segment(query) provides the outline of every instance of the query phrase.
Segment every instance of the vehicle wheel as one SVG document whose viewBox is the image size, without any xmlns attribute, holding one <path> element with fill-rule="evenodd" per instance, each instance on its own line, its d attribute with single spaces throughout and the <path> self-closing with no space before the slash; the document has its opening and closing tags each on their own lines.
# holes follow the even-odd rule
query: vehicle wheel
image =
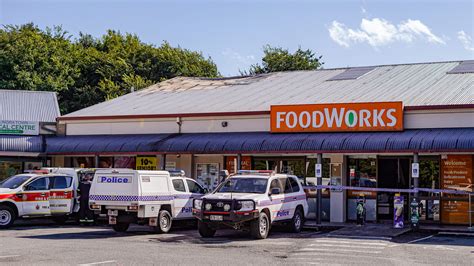
<svg viewBox="0 0 474 266">
<path fill-rule="evenodd" d="M 295 233 L 299 233 L 301 230 L 303 225 L 303 221 L 304 221 L 303 215 L 300 209 L 296 209 L 296 210 L 292 219 L 289 225 L 289 231 Z"/>
<path fill-rule="evenodd" d="M 128 229 L 130 224 L 128 223 L 118 223 L 112 226 L 112 227 L 114 231 L 119 232 L 126 232 Z"/>
<path fill-rule="evenodd" d="M 0 229 L 6 229 L 10 227 L 14 222 L 16 218 L 16 215 L 14 211 L 11 207 L 5 206 L 0 206 Z"/>
<path fill-rule="evenodd" d="M 55 223 L 59 225 L 63 225 L 68 221 L 69 217 L 65 215 L 63 216 L 58 216 L 52 217 L 52 219 Z"/>
<path fill-rule="evenodd" d="M 217 231 L 209 227 L 209 225 L 203 222 L 199 221 L 198 222 L 198 230 L 201 237 L 206 238 L 210 238 L 214 236 L 216 232 Z"/>
<path fill-rule="evenodd" d="M 269 232 L 270 226 L 270 221 L 266 213 L 265 212 L 261 212 L 257 220 L 252 221 L 250 225 L 250 232 L 252 236 L 253 237 L 257 239 L 263 239 L 267 238 Z"/>
<path fill-rule="evenodd" d="M 170 231 L 172 224 L 172 218 L 170 213 L 166 210 L 162 210 L 159 212 L 158 219 L 158 225 L 155 229 L 156 232 L 161 233 L 167 233 Z"/>
</svg>

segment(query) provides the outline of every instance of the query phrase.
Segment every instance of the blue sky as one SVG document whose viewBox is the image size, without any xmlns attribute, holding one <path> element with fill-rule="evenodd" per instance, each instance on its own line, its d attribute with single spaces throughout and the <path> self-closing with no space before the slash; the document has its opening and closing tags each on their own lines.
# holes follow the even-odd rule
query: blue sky
<svg viewBox="0 0 474 266">
<path fill-rule="evenodd" d="M 403 0 L 395 1 L 281 1 L 277 0 L 231 1 L 140 1 L 84 0 L 42 1 L 0 0 L 0 24 L 20 24 L 32 22 L 42 27 L 61 25 L 75 37 L 80 31 L 100 37 L 108 28 L 137 34 L 144 42 L 160 45 L 165 39 L 173 45 L 200 51 L 206 56 L 210 56 L 216 62 L 221 73 L 226 76 L 239 75 L 239 69 L 247 69 L 250 64 L 259 62 L 262 56 L 262 47 L 267 44 L 284 47 L 293 51 L 299 47 L 311 49 L 323 57 L 325 68 L 352 66 L 417 62 L 474 59 L 474 1 L 407 1 Z"/>
</svg>

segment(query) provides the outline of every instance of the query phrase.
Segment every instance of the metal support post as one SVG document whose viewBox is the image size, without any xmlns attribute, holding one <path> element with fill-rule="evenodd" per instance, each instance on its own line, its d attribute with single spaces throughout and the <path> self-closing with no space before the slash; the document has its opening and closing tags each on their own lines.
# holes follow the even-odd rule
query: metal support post
<svg viewBox="0 0 474 266">
<path fill-rule="evenodd" d="M 419 217 L 420 213 L 419 206 L 419 195 L 418 191 L 417 191 L 413 193 L 413 199 L 411 203 L 410 202 L 410 206 L 411 214 L 410 212 L 411 220 L 411 227 L 416 230 L 419 226 Z M 414 153 L 413 158 L 412 170 L 413 186 L 414 190 L 419 188 L 419 157 L 418 153 Z"/>
<path fill-rule="evenodd" d="M 100 156 L 96 155 L 94 157 L 94 162 L 95 168 L 99 168 L 99 157 Z"/>
<path fill-rule="evenodd" d="M 317 179 L 317 185 L 320 186 L 322 185 L 322 164 L 323 160 L 322 155 L 323 154 L 319 153 L 317 155 L 317 163 L 315 167 L 315 172 Z M 322 214 L 322 189 L 318 187 L 317 192 L 317 225 L 321 224 Z"/>
<path fill-rule="evenodd" d="M 167 155 L 166 154 L 162 154 L 161 167 L 160 166 L 161 170 L 166 170 L 166 159 Z"/>
<path fill-rule="evenodd" d="M 237 171 L 241 170 L 242 162 L 241 164 L 242 159 L 242 155 L 241 154 L 237 154 Z"/>
<path fill-rule="evenodd" d="M 470 194 L 468 195 L 469 199 L 469 209 L 468 207 L 469 213 L 469 226 L 468 230 L 470 231 L 474 231 L 474 228 L 472 222 L 473 222 L 472 219 L 472 215 L 474 212 L 474 210 L 472 208 L 472 197 L 474 194 Z"/>
</svg>

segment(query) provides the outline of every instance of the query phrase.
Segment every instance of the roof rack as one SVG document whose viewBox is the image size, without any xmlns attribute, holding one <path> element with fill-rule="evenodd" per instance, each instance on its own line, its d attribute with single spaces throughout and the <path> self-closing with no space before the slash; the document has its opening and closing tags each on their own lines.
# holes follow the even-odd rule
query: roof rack
<svg viewBox="0 0 474 266">
<path fill-rule="evenodd" d="M 260 175 L 274 175 L 275 173 L 275 171 L 271 170 L 240 170 L 236 173 L 239 175 L 247 174 Z"/>
</svg>

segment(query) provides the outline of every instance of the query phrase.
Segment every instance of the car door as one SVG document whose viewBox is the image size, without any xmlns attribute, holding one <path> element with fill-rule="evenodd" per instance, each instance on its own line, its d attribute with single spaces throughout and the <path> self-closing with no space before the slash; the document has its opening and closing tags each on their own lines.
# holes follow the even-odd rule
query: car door
<svg viewBox="0 0 474 266">
<path fill-rule="evenodd" d="M 40 177 L 33 180 L 24 186 L 24 192 L 22 204 L 25 217 L 26 216 L 47 216 L 51 214 L 50 210 L 49 195 L 50 197 L 49 184 L 49 176 Z"/>
<path fill-rule="evenodd" d="M 50 180 L 50 195 L 49 199 L 50 207 L 51 214 L 56 215 L 63 215 L 68 214 L 72 212 L 73 204 L 74 197 L 73 196 L 74 191 L 73 190 L 73 181 L 72 183 L 73 178 L 69 176 L 51 176 L 49 182 Z"/>
<path fill-rule="evenodd" d="M 187 201 L 188 201 L 191 195 L 192 194 L 187 191 L 186 186 L 184 180 L 180 178 L 176 178 L 172 180 L 172 182 L 174 191 L 173 194 L 174 201 L 173 208 L 173 218 L 178 219 L 184 219 L 188 217 L 187 210 L 185 209 Z"/>
<path fill-rule="evenodd" d="M 274 221 L 278 221 L 283 219 L 280 215 L 281 210 L 282 210 L 284 198 L 284 191 L 281 183 L 279 179 L 277 178 L 276 178 L 270 181 L 269 192 L 270 192 L 275 188 L 279 188 L 280 190 L 280 194 L 276 195 L 270 195 L 270 203 L 269 208 L 271 212 L 271 220 Z"/>
<path fill-rule="evenodd" d="M 299 204 L 303 206 L 303 211 L 307 209 L 305 206 L 307 206 L 306 197 L 304 192 L 301 187 L 300 189 L 299 183 L 296 177 L 290 175 L 287 179 L 287 184 L 289 192 L 286 195 L 286 202 L 285 204 L 287 209 L 290 210 L 289 217 L 287 218 L 292 218 L 294 215 L 296 208 Z M 307 213 L 303 213 L 304 216 Z"/>
<path fill-rule="evenodd" d="M 196 198 L 200 198 L 205 194 L 205 190 L 196 182 L 195 181 L 190 179 L 186 179 L 186 182 L 187 188 L 190 194 L 188 195 L 190 196 L 186 203 L 185 207 L 184 207 L 186 211 L 185 214 L 186 214 L 186 218 L 193 218 L 192 214 L 193 200 Z"/>
<path fill-rule="evenodd" d="M 296 207 L 295 203 L 296 199 L 291 186 L 290 181 L 288 177 L 281 177 L 280 180 L 283 190 L 284 197 L 281 209 L 278 215 L 281 220 L 284 220 L 291 219 L 293 215 L 295 207 Z"/>
</svg>

